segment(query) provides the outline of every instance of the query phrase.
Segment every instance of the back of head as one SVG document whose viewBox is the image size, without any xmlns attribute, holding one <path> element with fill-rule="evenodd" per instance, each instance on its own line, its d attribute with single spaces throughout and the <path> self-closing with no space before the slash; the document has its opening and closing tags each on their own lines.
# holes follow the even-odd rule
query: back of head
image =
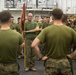
<svg viewBox="0 0 76 75">
<path fill-rule="evenodd" d="M 5 11 L 1 11 L 0 14 L 0 21 L 1 23 L 5 23 L 9 22 L 9 21 L 11 17 L 11 13 L 7 10 L 3 10 Z"/>
<path fill-rule="evenodd" d="M 17 18 L 18 20 L 22 18 L 20 17 Z"/>
<path fill-rule="evenodd" d="M 52 17 L 53 15 L 54 19 L 58 20 L 62 19 L 63 13 L 63 11 L 61 9 L 57 8 L 55 8 L 52 12 Z"/>
</svg>

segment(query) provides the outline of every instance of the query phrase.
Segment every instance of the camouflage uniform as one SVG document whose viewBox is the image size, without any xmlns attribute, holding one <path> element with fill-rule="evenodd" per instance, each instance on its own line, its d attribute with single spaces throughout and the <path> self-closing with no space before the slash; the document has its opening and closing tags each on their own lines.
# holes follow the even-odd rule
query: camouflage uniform
<svg viewBox="0 0 76 75">
<path fill-rule="evenodd" d="M 27 39 L 26 40 L 26 50 L 27 48 L 26 53 L 26 67 L 32 68 L 33 66 L 34 68 L 35 62 L 35 55 L 33 51 L 34 50 L 32 50 L 30 45 L 31 45 L 33 40 Z"/>
<path fill-rule="evenodd" d="M 20 25 L 15 23 L 12 23 L 10 26 L 10 27 L 12 30 L 16 30 L 17 32 L 21 33 Z"/>
<path fill-rule="evenodd" d="M 70 62 L 69 61 L 67 58 L 58 59 L 54 59 L 50 58 L 46 60 L 45 63 L 45 75 L 68 75 L 72 75 Z M 59 73 L 60 74 L 58 74 L 58 73 Z"/>
<path fill-rule="evenodd" d="M 41 41 L 39 42 L 45 43 L 45 56 L 49 57 L 48 58 L 45 62 L 45 75 L 60 75 L 58 74 L 63 75 L 73 75 L 72 72 L 72 68 L 70 63 L 66 57 L 67 53 L 68 55 L 70 45 L 74 43 L 76 43 L 76 32 L 72 29 L 69 27 L 68 27 L 65 25 L 59 27 L 55 25 L 52 25 L 42 30 L 41 33 L 36 37 Z"/>
<path fill-rule="evenodd" d="M 19 75 L 19 67 L 17 63 L 17 58 L 18 52 L 20 52 L 18 49 L 19 45 L 21 45 L 23 43 L 22 36 L 18 33 L 10 29 L 8 30 L 7 31 L 7 32 L 3 30 L 2 32 L 0 29 L 0 41 L 1 39 L 0 44 L 0 75 Z M 10 38 L 9 36 L 10 34 Z M 6 39 L 5 40 L 5 38 L 6 38 Z M 11 40 L 11 41 L 10 42 L 10 40 Z"/>
<path fill-rule="evenodd" d="M 43 22 L 42 29 L 43 29 L 49 26 L 49 23 Z"/>
<path fill-rule="evenodd" d="M 23 51 L 25 52 L 26 59 L 25 58 L 24 56 L 24 60 L 26 60 L 24 63 L 26 69 L 27 66 L 29 69 L 30 69 L 34 67 L 35 65 L 35 55 L 33 51 L 32 50 L 31 46 L 32 42 L 36 36 L 36 32 L 30 32 L 32 33 L 27 33 L 25 34 L 26 42 L 26 48 L 25 46 L 26 50 L 27 51 Z M 35 29 L 38 25 L 36 24 L 38 23 L 32 22 L 26 22 L 24 28 L 25 26 L 25 29 L 26 31 Z"/>
<path fill-rule="evenodd" d="M 36 23 L 38 24 L 39 28 L 43 28 L 42 27 L 43 24 L 40 22 Z M 36 37 L 40 32 L 42 31 L 37 31 L 36 33 Z"/>
<path fill-rule="evenodd" d="M 19 75 L 19 65 L 16 63 L 0 63 L 0 75 Z"/>
</svg>

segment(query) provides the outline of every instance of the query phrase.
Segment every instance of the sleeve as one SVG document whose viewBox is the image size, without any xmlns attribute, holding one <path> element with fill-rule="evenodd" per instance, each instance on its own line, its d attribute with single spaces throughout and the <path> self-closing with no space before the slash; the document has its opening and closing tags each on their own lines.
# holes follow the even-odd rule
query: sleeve
<svg viewBox="0 0 76 75">
<path fill-rule="evenodd" d="M 43 42 L 41 43 L 45 42 L 45 38 L 46 34 L 45 35 L 45 30 L 42 30 L 38 36 L 36 37 L 41 41 L 39 42 Z"/>
</svg>

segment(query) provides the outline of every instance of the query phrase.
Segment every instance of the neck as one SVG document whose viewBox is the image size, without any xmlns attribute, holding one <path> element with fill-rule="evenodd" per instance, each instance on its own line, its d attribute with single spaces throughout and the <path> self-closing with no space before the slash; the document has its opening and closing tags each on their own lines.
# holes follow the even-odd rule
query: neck
<svg viewBox="0 0 76 75">
<path fill-rule="evenodd" d="M 60 26 L 64 25 L 63 24 L 61 20 L 54 20 L 54 25 Z"/>
<path fill-rule="evenodd" d="M 10 29 L 10 28 L 9 24 L 1 24 L 1 30 L 6 30 Z"/>
<path fill-rule="evenodd" d="M 28 22 L 32 22 L 32 20 L 28 20 Z"/>
</svg>

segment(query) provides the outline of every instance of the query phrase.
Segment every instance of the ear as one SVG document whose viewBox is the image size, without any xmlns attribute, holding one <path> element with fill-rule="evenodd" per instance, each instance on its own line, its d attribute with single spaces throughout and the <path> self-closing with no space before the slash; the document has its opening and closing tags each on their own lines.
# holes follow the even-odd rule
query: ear
<svg viewBox="0 0 76 75">
<path fill-rule="evenodd" d="M 54 16 L 52 14 L 52 20 L 54 20 Z"/>
<path fill-rule="evenodd" d="M 64 15 L 62 15 L 62 20 L 64 17 Z"/>
<path fill-rule="evenodd" d="M 11 17 L 9 20 L 9 23 L 13 22 L 12 21 Z"/>
</svg>

